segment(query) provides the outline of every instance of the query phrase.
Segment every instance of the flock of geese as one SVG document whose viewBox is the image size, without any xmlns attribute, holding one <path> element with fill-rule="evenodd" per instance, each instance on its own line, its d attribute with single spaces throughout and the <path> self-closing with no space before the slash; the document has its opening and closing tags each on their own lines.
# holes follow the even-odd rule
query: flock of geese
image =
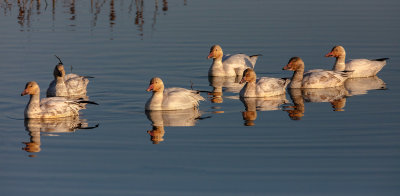
<svg viewBox="0 0 400 196">
<path fill-rule="evenodd" d="M 210 68 L 207 74 L 212 77 L 217 76 L 230 76 L 241 77 L 240 84 L 245 83 L 239 93 L 240 98 L 249 98 L 254 97 L 261 98 L 278 96 L 286 93 L 286 89 L 317 89 L 332 88 L 344 85 L 345 81 L 350 78 L 365 77 L 375 76 L 383 67 L 386 63 L 387 58 L 373 59 L 356 59 L 345 62 L 346 53 L 342 46 L 335 46 L 325 57 L 335 57 L 336 61 L 332 70 L 317 69 L 305 71 L 305 62 L 299 57 L 292 57 L 283 70 L 295 71 L 290 79 L 284 78 L 262 77 L 257 78 L 254 68 L 259 55 L 248 56 L 244 54 L 224 55 L 222 49 L 218 44 L 211 47 L 208 57 L 214 59 Z M 81 109 L 85 109 L 86 104 L 98 104 L 88 100 L 86 95 L 87 91 L 86 89 L 89 82 L 89 76 L 80 76 L 76 74 L 66 74 L 62 61 L 57 57 L 59 60 L 59 64 L 55 66 L 53 74 L 55 79 L 50 83 L 46 93 L 47 97 L 40 100 L 40 89 L 38 84 L 34 81 L 28 82 L 20 96 L 27 95 L 31 95 L 23 116 L 27 119 L 38 119 L 61 118 L 65 117 L 78 116 Z M 199 91 L 176 87 L 172 88 L 164 88 L 164 84 L 161 78 L 155 77 L 150 80 L 147 91 L 152 91 L 152 95 L 145 104 L 145 110 L 150 111 L 180 110 L 198 107 L 200 101 L 206 100 L 200 95 Z"/>
<path fill-rule="evenodd" d="M 386 63 L 387 58 L 373 59 L 374 60 L 364 59 L 356 59 L 345 62 L 346 51 L 342 46 L 335 46 L 325 57 L 335 57 L 336 61 L 332 70 L 317 69 L 305 71 L 305 62 L 299 57 L 292 57 L 289 61 L 287 65 L 282 68 L 286 70 L 294 71 L 293 75 L 290 79 L 284 78 L 262 77 L 258 78 L 254 69 L 257 59 L 259 55 L 248 56 L 244 54 L 224 55 L 222 49 L 218 44 L 211 47 L 210 52 L 207 58 L 212 58 L 213 62 L 207 74 L 212 77 L 241 77 L 240 84 L 245 83 L 239 92 L 240 98 L 259 98 L 274 97 L 286 94 L 286 89 L 321 89 L 336 88 L 344 85 L 345 81 L 350 78 L 369 77 L 375 76 L 383 67 Z M 200 96 L 198 91 L 181 88 L 169 88 L 165 89 L 163 82 L 160 78 L 155 77 L 151 79 L 149 87 L 146 91 L 153 91 L 153 95 L 147 102 L 145 106 L 145 110 L 173 110 L 193 108 L 198 106 L 200 101 L 205 99 Z"/>
<path fill-rule="evenodd" d="M 375 76 L 385 65 L 388 58 L 370 60 L 366 59 L 356 59 L 345 62 L 346 52 L 342 46 L 336 46 L 325 56 L 337 58 L 332 70 L 317 69 L 305 71 L 305 64 L 300 57 L 291 57 L 288 64 L 281 69 L 294 71 L 293 76 L 289 78 L 257 77 L 254 68 L 259 55 L 248 56 L 244 54 L 224 55 L 222 49 L 219 45 L 213 45 L 207 58 L 213 60 L 208 72 L 210 84 L 213 88 L 211 102 L 218 103 L 222 102 L 222 90 L 223 86 L 228 92 L 237 93 L 247 109 L 242 114 L 246 126 L 252 126 L 257 116 L 257 110 L 277 110 L 280 105 L 287 103 L 285 91 L 289 92 L 293 105 L 283 107 L 284 111 L 288 112 L 291 119 L 298 120 L 304 115 L 304 102 L 330 102 L 335 111 L 341 111 L 346 101 L 343 97 L 359 94 L 365 94 L 364 90 L 373 89 L 380 89 L 385 86 L 384 82 Z M 40 87 L 35 81 L 28 82 L 20 96 L 31 95 L 24 112 L 25 125 L 31 136 L 31 142 L 25 142 L 26 146 L 22 149 L 29 152 L 40 152 L 40 132 L 44 132 L 50 135 L 60 132 L 72 132 L 76 129 L 91 129 L 99 126 L 89 127 L 86 121 L 79 119 L 79 110 L 86 108 L 86 104 L 98 104 L 89 100 L 86 91 L 90 76 L 80 76 L 76 74 L 66 74 L 62 61 L 56 56 L 60 62 L 55 66 L 53 74 L 54 80 L 50 82 L 46 92 L 46 98 L 40 99 Z M 164 126 L 194 126 L 197 120 L 202 118 L 199 109 L 199 102 L 206 100 L 200 95 L 200 91 L 176 87 L 170 88 L 164 88 L 164 84 L 161 78 L 153 77 L 146 91 L 152 91 L 152 95 L 145 104 L 146 116 L 152 123 L 152 130 L 147 131 L 154 144 L 161 142 L 165 133 Z"/>
</svg>

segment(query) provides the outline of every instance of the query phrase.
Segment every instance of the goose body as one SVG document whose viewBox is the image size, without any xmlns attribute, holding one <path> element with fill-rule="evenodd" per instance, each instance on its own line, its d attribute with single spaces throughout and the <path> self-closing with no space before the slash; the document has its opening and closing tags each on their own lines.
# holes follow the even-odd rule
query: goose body
<svg viewBox="0 0 400 196">
<path fill-rule="evenodd" d="M 25 109 L 24 114 L 25 118 L 57 118 L 73 116 L 78 116 L 81 109 L 85 109 L 85 104 L 87 104 L 82 101 L 74 100 L 69 100 L 64 97 L 54 97 L 44 98 L 40 100 L 40 90 L 39 86 L 36 82 L 32 81 L 26 84 L 25 89 L 21 94 L 21 96 L 30 94 L 30 99 Z"/>
<path fill-rule="evenodd" d="M 247 68 L 252 68 L 254 69 L 257 59 L 259 55 L 255 55 L 249 56 L 245 54 L 224 55 L 222 49 L 219 45 L 215 45 L 211 47 L 210 52 L 207 58 L 209 59 L 212 58 L 213 62 L 210 68 L 209 69 L 208 75 L 211 76 L 233 76 L 242 75 L 243 71 Z"/>
<path fill-rule="evenodd" d="M 46 93 L 47 97 L 85 97 L 87 92 L 87 86 L 89 82 L 88 78 L 83 76 L 80 76 L 76 74 L 69 74 L 65 75 L 65 72 L 64 67 L 60 62 L 55 68 L 53 73 L 54 77 L 54 80 L 50 83 Z"/>
<path fill-rule="evenodd" d="M 152 95 L 147 102 L 145 106 L 145 110 L 176 110 L 192 108 L 199 106 L 199 101 L 203 101 L 205 99 L 197 91 L 174 87 L 175 88 L 168 88 L 164 89 L 164 85 L 161 79 L 157 77 L 151 79 L 150 84 L 147 91 L 153 91 Z"/>
<path fill-rule="evenodd" d="M 347 73 L 345 72 L 325 70 L 319 69 L 311 70 L 305 73 L 304 72 L 304 64 L 303 60 L 299 57 L 292 57 L 287 65 L 282 69 L 294 71 L 289 88 L 327 88 L 339 86 L 343 85 L 347 77 Z"/>
<path fill-rule="evenodd" d="M 334 64 L 333 70 L 336 71 L 349 71 L 349 78 L 368 77 L 375 76 L 386 64 L 386 60 L 389 58 L 372 59 L 374 60 L 364 59 L 355 59 L 345 62 L 346 53 L 344 48 L 341 46 L 335 46 L 329 53 L 324 56 L 329 57 L 335 57 L 336 59 L 335 66 Z"/>
<path fill-rule="evenodd" d="M 290 81 L 289 79 L 274 78 L 266 77 L 262 77 L 258 79 L 256 79 L 256 74 L 254 70 L 250 68 L 248 68 L 244 71 L 242 79 L 239 83 L 246 83 L 245 85 L 240 92 L 240 97 L 268 97 L 280 95 L 285 93 L 286 92 L 286 88 Z"/>
</svg>

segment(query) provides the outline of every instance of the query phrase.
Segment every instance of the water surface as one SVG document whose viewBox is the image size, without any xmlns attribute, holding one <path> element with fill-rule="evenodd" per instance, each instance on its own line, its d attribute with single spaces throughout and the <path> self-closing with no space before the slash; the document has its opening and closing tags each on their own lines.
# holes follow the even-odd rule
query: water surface
<svg viewBox="0 0 400 196">
<path fill-rule="evenodd" d="M 393 0 L 342 1 L 326 2 L 313 0 L 301 1 L 286 0 L 277 2 L 252 0 L 248 1 L 209 0 L 201 1 L 178 0 L 174 1 L 122 1 L 28 1 L 1 1 L 0 8 L 0 83 L 0 106 L 2 113 L 0 117 L 0 189 L 3 195 L 205 195 L 398 195 L 400 191 L 399 97 L 400 51 L 400 2 Z M 319 91 L 288 91 L 285 96 L 272 99 L 238 99 L 238 78 L 208 78 L 207 72 L 212 60 L 205 59 L 212 44 L 220 44 L 226 53 L 264 54 L 257 60 L 256 69 L 258 76 L 289 77 L 293 73 L 281 70 L 291 56 L 300 56 L 305 61 L 306 69 L 322 68 L 331 69 L 335 59 L 322 57 L 335 45 L 344 45 L 348 58 L 391 58 L 377 77 L 350 80 L 341 88 Z M 52 78 L 52 71 L 58 62 L 54 55 L 60 56 L 68 72 L 93 76 L 89 83 L 88 96 L 100 106 L 89 106 L 78 119 L 66 119 L 52 122 L 23 120 L 23 111 L 29 97 L 19 97 L 27 81 L 36 80 L 42 89 L 42 97 Z M 212 92 L 202 94 L 206 99 L 197 111 L 149 113 L 144 111 L 144 104 L 151 94 L 146 91 L 149 80 L 155 76 L 161 77 L 167 87 L 183 87 Z"/>
</svg>

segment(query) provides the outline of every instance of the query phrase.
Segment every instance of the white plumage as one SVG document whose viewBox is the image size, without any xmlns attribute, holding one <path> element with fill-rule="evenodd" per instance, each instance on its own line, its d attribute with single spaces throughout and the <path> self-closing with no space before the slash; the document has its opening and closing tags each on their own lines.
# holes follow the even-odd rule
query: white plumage
<svg viewBox="0 0 400 196">
<path fill-rule="evenodd" d="M 198 91 L 181 88 L 176 88 L 178 87 L 164 89 L 164 84 L 160 78 L 155 77 L 151 79 L 150 84 L 147 91 L 153 91 L 151 98 L 150 97 L 145 106 L 145 110 L 175 110 L 191 108 L 197 107 L 199 105 L 199 101 L 203 101 L 204 99 L 199 93 Z"/>
<path fill-rule="evenodd" d="M 240 83 L 242 83 L 246 82 L 245 86 L 244 86 L 240 92 L 240 96 L 243 97 L 267 97 L 280 95 L 285 93 L 286 91 L 286 86 L 289 84 L 290 80 L 288 79 L 277 78 L 263 77 L 256 79 L 256 74 L 253 69 L 249 68 L 244 71 L 243 76 L 243 77 Z"/>
<path fill-rule="evenodd" d="M 334 64 L 333 70 L 336 71 L 349 71 L 349 78 L 368 77 L 375 76 L 386 64 L 386 60 L 389 58 L 372 59 L 374 60 L 364 59 L 355 59 L 345 62 L 346 53 L 344 48 L 341 46 L 335 46 L 329 53 L 324 56 L 329 57 L 335 57 L 336 59 L 335 66 Z"/>
<path fill-rule="evenodd" d="M 76 74 L 69 74 L 65 75 L 65 73 L 64 66 L 60 63 L 55 67 L 54 71 L 53 76 L 54 74 L 54 80 L 50 83 L 46 93 L 47 97 L 54 97 L 58 96 L 65 97 L 86 97 L 87 89 L 86 91 L 89 81 L 87 77 L 80 76 Z"/>
<path fill-rule="evenodd" d="M 25 118 L 58 118 L 72 116 L 79 116 L 79 110 L 84 109 L 86 104 L 82 101 L 76 100 L 69 100 L 63 97 L 54 97 L 44 98 L 40 100 L 40 89 L 37 83 L 33 81 L 26 83 L 25 90 L 21 94 L 21 96 L 29 94 L 30 95 L 30 99 L 25 109 L 24 114 Z"/>
<path fill-rule="evenodd" d="M 213 58 L 213 62 L 210 68 L 209 69 L 208 75 L 211 76 L 231 76 L 242 75 L 244 70 L 247 68 L 254 68 L 258 57 L 260 55 L 255 55 L 249 56 L 244 54 L 224 55 L 222 49 L 219 45 L 215 45 L 211 47 L 210 52 L 208 56 L 208 58 Z"/>
<path fill-rule="evenodd" d="M 311 70 L 305 73 L 304 72 L 304 64 L 303 60 L 299 57 L 292 57 L 287 65 L 282 69 L 294 71 L 289 88 L 327 88 L 339 86 L 343 85 L 347 77 L 347 73 L 345 72 L 325 70 L 319 69 Z"/>
</svg>

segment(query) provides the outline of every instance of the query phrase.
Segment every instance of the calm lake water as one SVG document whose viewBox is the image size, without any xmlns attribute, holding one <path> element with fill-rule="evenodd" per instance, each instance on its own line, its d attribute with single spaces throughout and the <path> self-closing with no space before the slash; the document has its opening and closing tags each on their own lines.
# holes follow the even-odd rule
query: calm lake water
<svg viewBox="0 0 400 196">
<path fill-rule="evenodd" d="M 55 1 L 23 1 L 9 0 L 0 2 L 0 110 L 0 195 L 257 195 L 400 195 L 400 76 L 400 0 L 338 0 L 334 2 L 314 0 L 299 1 L 291 0 L 272 1 L 254 0 L 239 1 L 223 0 L 159 0 L 151 1 L 107 0 L 77 1 L 71 0 Z M 281 71 L 291 56 L 302 56 L 307 69 L 323 68 L 331 69 L 335 59 L 323 57 L 335 45 L 344 45 L 348 58 L 376 58 L 389 57 L 387 64 L 376 78 L 349 80 L 344 87 L 322 91 L 288 91 L 287 95 L 270 99 L 239 99 L 237 78 L 207 78 L 207 71 L 212 62 L 206 58 L 212 44 L 220 44 L 226 53 L 264 54 L 257 61 L 256 68 L 257 76 L 290 77 L 293 72 Z M 83 109 L 81 117 L 49 121 L 23 120 L 23 112 L 29 98 L 20 96 L 26 82 L 36 80 L 42 89 L 42 97 L 51 80 L 54 67 L 58 62 L 54 55 L 59 55 L 70 74 L 71 65 L 74 73 L 92 76 L 88 88 L 89 98 L 101 104 Z M 201 103 L 198 111 L 160 112 L 144 112 L 144 104 L 151 94 L 145 91 L 150 79 L 155 76 L 161 77 L 167 87 L 182 87 L 215 92 L 211 95 L 201 93 L 207 100 Z"/>
</svg>

